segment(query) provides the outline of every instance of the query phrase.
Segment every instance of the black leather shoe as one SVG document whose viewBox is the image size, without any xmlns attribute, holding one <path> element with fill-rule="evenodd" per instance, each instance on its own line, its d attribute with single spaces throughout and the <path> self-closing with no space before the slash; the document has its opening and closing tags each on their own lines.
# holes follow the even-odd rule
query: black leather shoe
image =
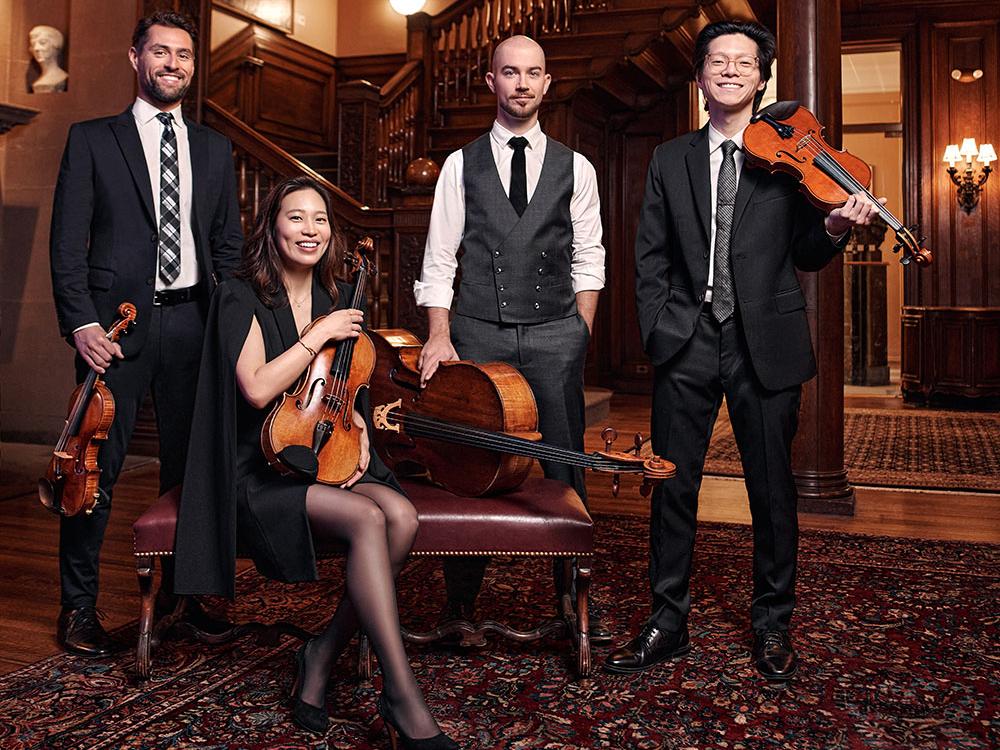
<svg viewBox="0 0 1000 750">
<path fill-rule="evenodd" d="M 400 730 L 389 709 L 384 693 L 379 696 L 377 703 L 378 713 L 382 719 L 389 737 L 392 750 L 444 750 L 461 750 L 458 744 L 442 732 L 428 738 L 418 739 L 409 737 Z"/>
<path fill-rule="evenodd" d="M 682 656 L 690 651 L 689 635 L 685 624 L 679 631 L 670 631 L 662 630 L 648 623 L 636 638 L 623 647 L 611 653 L 606 659 L 604 665 L 605 670 L 617 673 L 634 673 L 643 671 L 662 662 Z"/>
<path fill-rule="evenodd" d="M 758 672 L 768 680 L 782 681 L 790 679 L 796 672 L 798 664 L 797 656 L 792 644 L 788 631 L 778 630 L 757 630 L 754 634 L 752 653 L 752 658 Z"/>
<path fill-rule="evenodd" d="M 305 729 L 316 734 L 325 735 L 329 727 L 329 716 L 326 706 L 315 706 L 304 701 L 300 695 L 301 687 L 305 678 L 306 660 L 306 652 L 312 640 L 308 640 L 300 647 L 295 656 L 296 668 L 296 676 L 291 695 L 293 702 L 292 716 L 296 724 Z"/>
<path fill-rule="evenodd" d="M 61 611 L 57 624 L 57 639 L 59 644 L 66 652 L 87 657 L 105 657 L 118 650 L 118 645 L 112 640 L 99 621 L 99 614 L 95 607 L 87 606 L 82 608 Z"/>
<path fill-rule="evenodd" d="M 592 612 L 589 618 L 589 626 L 588 631 L 591 642 L 595 644 L 607 643 L 611 641 L 613 637 L 612 633 L 605 623 L 600 615 Z"/>
</svg>

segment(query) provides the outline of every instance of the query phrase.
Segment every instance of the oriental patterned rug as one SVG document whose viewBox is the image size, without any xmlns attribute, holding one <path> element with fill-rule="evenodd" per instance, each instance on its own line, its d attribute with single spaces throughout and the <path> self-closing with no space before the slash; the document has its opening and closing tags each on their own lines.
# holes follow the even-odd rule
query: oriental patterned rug
<svg viewBox="0 0 1000 750">
<path fill-rule="evenodd" d="M 749 662 L 747 623 L 751 536 L 747 527 L 706 523 L 698 533 L 693 581 L 692 652 L 682 661 L 631 677 L 596 673 L 590 680 L 573 680 L 568 647 L 557 640 L 525 647 L 492 640 L 486 649 L 469 652 L 411 647 L 412 664 L 437 719 L 468 750 L 723 748 L 751 750 L 990 748 L 1000 745 L 997 695 L 1000 670 L 1000 550 L 998 546 L 892 539 L 809 531 L 802 533 L 799 601 L 794 632 L 803 662 L 797 677 L 785 688 L 769 686 L 756 676 Z M 389 746 L 373 707 L 378 687 L 354 683 L 348 656 L 337 666 L 328 698 L 335 722 L 323 741 L 292 726 L 286 696 L 293 677 L 294 640 L 262 645 L 249 636 L 230 644 L 212 647 L 170 639 L 155 654 L 153 679 L 143 684 L 135 678 L 131 652 L 96 661 L 61 655 L 33 664 L 0 679 L 0 748 L 385 748 Z M 621 635 L 637 630 L 647 610 L 645 522 L 633 517 L 607 516 L 597 518 L 600 557 L 595 571 L 597 594 L 605 604 L 608 623 Z M 333 599 L 330 584 L 281 586 L 250 572 L 240 577 L 238 599 L 229 609 L 235 619 L 290 620 L 309 629 L 319 626 Z M 482 613 L 523 623 L 534 618 L 547 599 L 550 576 L 547 562 L 498 560 L 491 566 L 482 597 Z M 408 624 L 427 624 L 441 603 L 442 578 L 436 562 L 424 559 L 404 570 L 400 585 L 401 608 Z M 339 580 L 341 561 L 325 561 L 322 570 L 326 580 Z M 116 634 L 134 645 L 135 625 Z"/>
<path fill-rule="evenodd" d="M 1000 414 L 914 409 L 845 408 L 844 457 L 849 480 L 852 484 L 863 485 L 991 492 L 1000 492 Z M 728 418 L 723 407 L 710 444 L 704 473 L 730 476 L 742 476 L 739 454 Z"/>
</svg>

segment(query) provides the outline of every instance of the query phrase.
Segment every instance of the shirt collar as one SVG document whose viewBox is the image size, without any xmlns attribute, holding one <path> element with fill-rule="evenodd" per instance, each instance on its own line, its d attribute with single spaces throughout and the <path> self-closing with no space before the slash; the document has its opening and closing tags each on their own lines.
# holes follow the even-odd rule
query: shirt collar
<svg viewBox="0 0 1000 750">
<path fill-rule="evenodd" d="M 722 143 L 727 140 L 733 141 L 739 150 L 743 151 L 743 139 L 745 127 L 731 137 L 727 137 L 715 129 L 713 125 L 709 123 L 708 127 L 709 149 L 710 153 L 721 147 Z"/>
<path fill-rule="evenodd" d="M 137 97 L 132 107 L 132 111 L 136 120 L 140 125 L 145 126 L 155 119 L 161 111 L 149 103 L 142 99 Z M 173 116 L 174 126 L 176 128 L 184 129 L 186 125 L 180 109 L 180 103 L 176 104 L 178 105 L 167 111 Z"/>
<path fill-rule="evenodd" d="M 530 130 L 522 135 L 528 140 L 528 147 L 534 150 L 538 149 L 542 144 L 545 137 L 541 129 L 540 124 L 536 121 Z M 499 122 L 495 121 L 491 130 L 491 136 L 500 146 L 507 146 L 509 140 L 516 135 L 505 128 Z"/>
</svg>

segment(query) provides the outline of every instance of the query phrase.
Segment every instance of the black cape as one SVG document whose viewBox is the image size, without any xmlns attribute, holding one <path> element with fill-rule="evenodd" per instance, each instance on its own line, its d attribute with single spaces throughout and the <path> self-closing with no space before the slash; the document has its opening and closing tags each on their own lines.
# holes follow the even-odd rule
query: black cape
<svg viewBox="0 0 1000 750">
<path fill-rule="evenodd" d="M 180 594 L 215 594 L 233 597 L 236 556 L 251 557 L 259 571 L 270 578 L 290 582 L 315 580 L 317 576 L 315 553 L 304 506 L 308 480 L 282 476 L 267 466 L 259 447 L 260 428 L 270 409 L 256 410 L 245 401 L 236 383 L 235 366 L 255 316 L 261 328 L 268 362 L 282 353 L 299 340 L 294 318 L 288 304 L 272 309 L 265 306 L 245 281 L 233 278 L 220 285 L 213 296 L 207 323 L 175 543 L 176 576 L 175 591 Z M 373 451 L 364 481 L 380 482 L 401 491 L 393 476 Z M 314 279 L 312 319 L 324 314 L 331 309 L 331 298 Z M 356 405 L 372 428 L 367 390 L 363 390 Z M 340 284 L 337 309 L 348 306 L 352 289 Z"/>
</svg>

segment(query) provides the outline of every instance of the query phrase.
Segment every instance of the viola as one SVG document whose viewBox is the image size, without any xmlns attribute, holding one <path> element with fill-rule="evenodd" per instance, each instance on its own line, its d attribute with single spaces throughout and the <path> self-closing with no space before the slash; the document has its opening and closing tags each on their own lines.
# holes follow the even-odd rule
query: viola
<svg viewBox="0 0 1000 750">
<path fill-rule="evenodd" d="M 863 193 L 876 207 L 880 216 L 895 233 L 894 252 L 900 253 L 900 261 L 904 266 L 914 260 L 919 267 L 932 263 L 932 252 L 925 247 L 917 225 L 907 227 L 873 196 L 869 189 L 871 182 L 871 170 L 866 162 L 844 150 L 833 149 L 822 137 L 822 126 L 811 112 L 796 101 L 783 101 L 774 103 L 754 114 L 744 133 L 743 148 L 748 164 L 791 175 L 800 182 L 800 189 L 815 206 L 827 213 L 843 205 L 851 194 Z"/>
<path fill-rule="evenodd" d="M 95 370 L 91 369 L 84 381 L 71 394 L 68 415 L 44 476 L 38 482 L 39 501 L 46 509 L 59 515 L 74 516 L 81 512 L 91 514 L 100 497 L 99 482 L 101 471 L 97 463 L 100 442 L 106 440 L 115 415 L 115 403 L 112 393 Z M 108 341 L 116 342 L 132 328 L 136 318 L 136 308 L 131 302 L 123 302 L 118 309 L 118 318 L 105 335 Z"/>
<path fill-rule="evenodd" d="M 605 450 L 588 454 L 542 443 L 537 428 L 537 409 L 531 387 L 516 369 L 504 363 L 444 362 L 422 390 L 417 362 L 423 345 L 413 334 L 400 328 L 371 332 L 377 359 L 370 386 L 373 408 L 374 440 L 379 456 L 399 475 L 423 474 L 449 491 L 462 496 L 478 496 L 510 490 L 521 484 L 530 472 L 533 458 L 563 463 L 613 475 L 613 493 L 618 494 L 620 474 L 642 474 L 641 494 L 647 495 L 654 484 L 669 478 L 676 472 L 673 464 L 656 456 L 642 458 L 638 456 L 642 436 L 636 435 L 635 455 L 610 450 L 617 433 L 609 427 L 604 432 Z"/>
<path fill-rule="evenodd" d="M 371 340 L 363 331 L 359 337 L 337 342 L 328 342 L 317 354 L 291 394 L 283 394 L 264 422 L 261 437 L 261 446 L 268 463 L 280 473 L 287 475 L 299 474 L 324 484 L 341 485 L 357 471 L 361 455 L 361 431 L 353 423 L 354 404 L 359 390 L 367 385 L 374 366 L 375 355 Z M 366 256 L 374 250 L 372 238 L 364 237 L 345 261 L 354 269 L 355 282 L 351 302 L 351 307 L 360 308 L 365 298 L 367 277 L 375 270 Z"/>
</svg>

